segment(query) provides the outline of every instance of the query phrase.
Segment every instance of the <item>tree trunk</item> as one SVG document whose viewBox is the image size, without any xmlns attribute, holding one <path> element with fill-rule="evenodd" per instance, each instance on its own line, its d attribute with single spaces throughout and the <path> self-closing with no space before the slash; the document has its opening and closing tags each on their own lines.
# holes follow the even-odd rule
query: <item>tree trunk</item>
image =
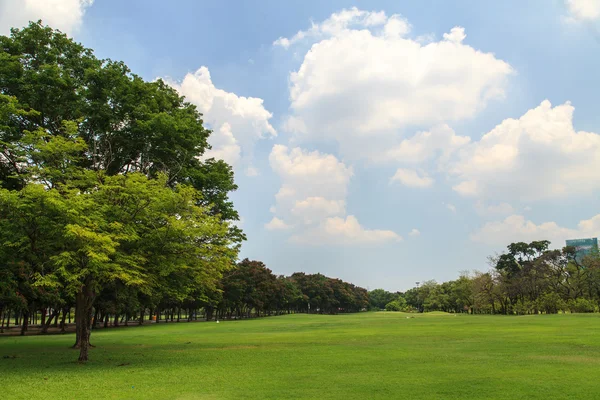
<svg viewBox="0 0 600 400">
<path fill-rule="evenodd" d="M 60 310 L 58 309 L 53 309 L 52 313 L 49 317 L 47 321 L 43 325 L 41 333 L 43 334 L 47 334 L 49 328 L 54 318 L 58 319 L 58 315 L 60 312 Z"/>
<path fill-rule="evenodd" d="M 144 320 L 145 308 L 141 308 L 140 310 L 140 314 L 138 323 L 139 325 L 143 325 Z"/>
<path fill-rule="evenodd" d="M 89 355 L 91 328 L 93 312 L 93 304 L 95 296 L 95 293 L 93 289 L 93 282 L 91 276 L 87 276 L 76 297 L 76 320 L 77 330 L 79 334 L 77 340 L 76 346 L 80 349 L 79 362 L 84 362 L 88 361 Z"/>
<path fill-rule="evenodd" d="M 24 337 L 26 330 L 27 332 L 28 326 L 30 313 L 28 311 L 24 311 L 23 314 L 22 324 L 21 329 L 20 335 Z"/>
<path fill-rule="evenodd" d="M 119 325 L 119 315 L 117 314 L 115 314 L 113 322 L 113 326 L 116 327 L 120 326 Z"/>
<path fill-rule="evenodd" d="M 94 312 L 94 315 L 92 321 L 93 321 L 92 325 L 92 329 L 96 329 L 98 325 L 98 321 L 100 314 L 100 312 L 97 308 Z"/>
<path fill-rule="evenodd" d="M 66 316 L 69 311 L 70 314 L 70 309 L 64 308 L 62 311 L 62 317 L 60 325 L 61 331 L 59 332 L 64 333 L 66 332 L 65 321 L 66 323 Z"/>
</svg>

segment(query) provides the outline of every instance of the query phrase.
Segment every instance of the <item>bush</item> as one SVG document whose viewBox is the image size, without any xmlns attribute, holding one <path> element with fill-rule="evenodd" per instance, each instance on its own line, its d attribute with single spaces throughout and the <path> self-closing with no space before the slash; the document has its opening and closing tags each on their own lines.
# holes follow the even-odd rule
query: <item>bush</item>
<svg viewBox="0 0 600 400">
<path fill-rule="evenodd" d="M 519 315 L 523 315 L 532 313 L 534 309 L 534 305 L 531 301 L 527 300 L 523 301 L 524 300 L 518 300 L 514 307 L 514 309 L 515 313 Z"/>
<path fill-rule="evenodd" d="M 596 304 L 592 301 L 587 299 L 581 298 L 577 298 L 577 299 L 569 301 L 568 306 L 571 312 L 576 313 L 591 313 L 595 312 L 596 308 Z"/>
<path fill-rule="evenodd" d="M 385 310 L 388 311 L 402 311 L 402 308 L 400 304 L 397 300 L 395 300 L 390 302 L 385 305 Z"/>
<path fill-rule="evenodd" d="M 407 307 L 406 301 L 403 297 L 399 297 L 399 298 L 388 303 L 385 306 L 386 311 L 406 311 Z"/>
<path fill-rule="evenodd" d="M 565 303 L 558 294 L 559 293 L 551 292 L 543 295 L 537 300 L 538 308 L 542 311 L 546 312 L 548 314 L 556 314 L 559 310 L 563 310 L 567 307 Z"/>
</svg>

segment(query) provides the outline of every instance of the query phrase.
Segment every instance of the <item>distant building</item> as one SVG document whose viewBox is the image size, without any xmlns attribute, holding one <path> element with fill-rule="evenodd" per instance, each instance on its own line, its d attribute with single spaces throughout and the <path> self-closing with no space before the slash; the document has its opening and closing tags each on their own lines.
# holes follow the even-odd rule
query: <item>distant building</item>
<svg viewBox="0 0 600 400">
<path fill-rule="evenodd" d="M 598 254 L 598 238 L 587 238 L 585 239 L 578 239 L 566 240 L 566 245 L 571 246 L 576 248 L 576 258 L 579 262 L 586 256 L 592 253 Z"/>
</svg>

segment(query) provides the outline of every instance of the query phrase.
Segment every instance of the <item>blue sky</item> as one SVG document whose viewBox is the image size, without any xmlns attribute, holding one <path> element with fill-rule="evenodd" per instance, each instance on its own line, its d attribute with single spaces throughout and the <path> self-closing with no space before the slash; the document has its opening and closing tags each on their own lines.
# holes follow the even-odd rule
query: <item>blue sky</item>
<svg viewBox="0 0 600 400">
<path fill-rule="evenodd" d="M 463 270 L 487 270 L 486 256 L 502 251 L 510 241 L 548 239 L 560 247 L 566 238 L 596 236 L 600 233 L 599 187 L 600 183 L 600 118 L 598 97 L 600 61 L 600 0 L 480 1 L 154 1 L 78 0 L 18 1 L 0 0 L 0 33 L 5 34 L 10 26 L 22 26 L 30 19 L 38 19 L 66 31 L 102 57 L 125 61 L 133 71 L 147 79 L 164 78 L 204 112 L 206 122 L 214 131 L 212 154 L 233 163 L 240 189 L 233 196 L 249 240 L 243 245 L 242 256 L 262 260 L 276 273 L 321 272 L 367 287 L 405 290 L 417 281 L 454 279 Z"/>
</svg>

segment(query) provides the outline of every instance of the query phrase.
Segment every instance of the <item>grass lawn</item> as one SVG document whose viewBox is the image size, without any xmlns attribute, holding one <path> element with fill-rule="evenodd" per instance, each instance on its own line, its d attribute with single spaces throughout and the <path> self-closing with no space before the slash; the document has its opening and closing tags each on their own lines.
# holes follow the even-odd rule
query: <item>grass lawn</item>
<svg viewBox="0 0 600 400">
<path fill-rule="evenodd" d="M 17 337 L 0 337 L 0 399 L 280 399 L 284 398 L 339 399 L 598 399 L 600 395 L 600 315 L 552 315 L 515 317 L 493 316 L 455 316 L 437 313 L 416 315 L 412 319 L 401 313 L 363 313 L 336 316 L 294 315 L 244 321 L 201 323 L 160 324 L 138 328 L 122 328 L 96 331 L 92 335 L 91 361 L 85 366 L 75 363 L 79 351 L 68 349 L 75 339 L 73 335 Z"/>
</svg>

